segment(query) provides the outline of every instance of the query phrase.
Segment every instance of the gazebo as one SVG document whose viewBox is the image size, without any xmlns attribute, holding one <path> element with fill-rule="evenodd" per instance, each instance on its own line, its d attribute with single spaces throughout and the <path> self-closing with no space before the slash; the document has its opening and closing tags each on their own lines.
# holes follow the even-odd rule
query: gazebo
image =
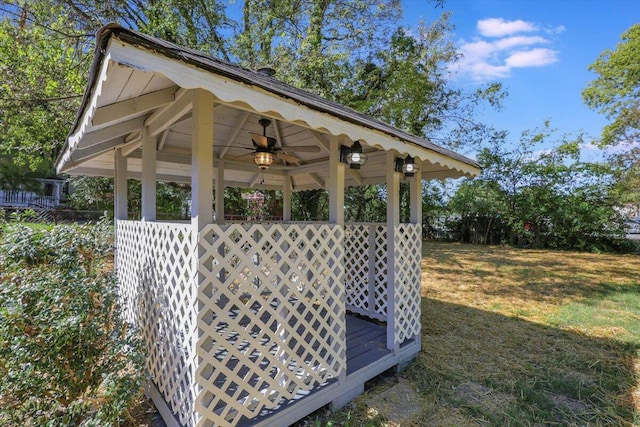
<svg viewBox="0 0 640 427">
<path fill-rule="evenodd" d="M 270 70 L 248 70 L 182 47 L 112 24 L 100 29 L 89 82 L 77 118 L 56 166 L 60 173 L 115 177 L 116 266 L 125 318 L 139 329 L 144 339 L 151 379 L 148 391 L 169 426 L 285 426 L 331 402 L 338 408 L 363 391 L 365 382 L 386 370 L 409 362 L 420 350 L 421 180 L 477 175 L 480 167 L 474 161 L 322 98 L 280 82 Z M 276 189 L 282 192 L 283 220 L 268 223 L 225 220 L 224 187 Z M 387 201 L 386 223 L 344 223 L 344 187 L 386 183 Z M 156 181 L 182 182 L 191 184 L 191 220 L 182 222 L 156 221 Z M 292 222 L 292 192 L 318 188 L 329 192 L 329 216 L 327 222 Z M 142 180 L 141 221 L 127 219 L 127 178 Z M 402 179 L 410 183 L 410 223 L 399 222 L 399 187 Z"/>
</svg>

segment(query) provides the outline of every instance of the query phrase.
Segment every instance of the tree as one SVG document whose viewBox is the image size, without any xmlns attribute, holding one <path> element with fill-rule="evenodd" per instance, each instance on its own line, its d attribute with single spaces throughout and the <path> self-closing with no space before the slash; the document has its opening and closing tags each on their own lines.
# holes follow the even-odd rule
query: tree
<svg viewBox="0 0 640 427">
<path fill-rule="evenodd" d="M 605 50 L 588 69 L 600 75 L 588 85 L 583 92 L 583 100 L 591 108 L 605 115 L 612 122 L 603 128 L 601 146 L 611 146 L 623 144 L 624 148 L 611 156 L 610 161 L 617 166 L 617 177 L 619 190 L 625 203 L 640 203 L 640 60 L 640 24 L 636 24 L 622 34 L 622 41 L 614 50 Z"/>
<path fill-rule="evenodd" d="M 52 173 L 52 167 L 77 110 L 88 67 L 87 57 L 82 47 L 85 40 L 84 36 L 67 27 L 66 17 L 58 13 L 61 9 L 37 3 L 32 6 L 10 9 L 11 14 L 0 22 L 0 109 L 3 113 L 0 122 L 0 156 L 14 167 L 0 169 L 0 178 L 5 181 L 24 178 L 34 172 L 46 177 Z M 43 23 L 37 25 L 32 22 L 36 19 Z"/>
<path fill-rule="evenodd" d="M 518 144 L 510 146 L 504 142 L 505 134 L 497 134 L 493 144 L 481 151 L 478 159 L 485 167 L 481 176 L 477 180 L 464 182 L 458 189 L 449 205 L 452 215 L 459 218 L 458 225 L 463 240 L 478 243 L 497 243 L 502 241 L 517 245 L 544 248 L 583 250 L 610 250 L 627 249 L 622 238 L 622 220 L 616 208 L 620 205 L 619 193 L 616 188 L 615 171 L 610 164 L 585 162 L 580 159 L 580 148 L 584 142 L 580 134 L 576 137 L 564 136 L 558 138 L 546 123 L 543 128 L 524 132 Z"/>
<path fill-rule="evenodd" d="M 589 66 L 589 70 L 596 73 L 600 76 L 592 81 L 583 92 L 583 99 L 590 108 L 595 109 L 613 121 L 605 127 L 602 137 L 602 143 L 608 145 L 624 142 L 637 142 L 640 138 L 640 60 L 640 24 L 636 24 L 622 34 L 623 43 L 618 44 L 615 51 L 605 50 L 594 63 Z"/>
<path fill-rule="evenodd" d="M 449 37 L 454 27 L 449 23 L 450 13 L 444 12 L 436 21 L 419 25 L 415 30 L 399 27 L 392 35 L 386 46 L 371 52 L 368 58 L 356 61 L 354 77 L 350 79 L 340 99 L 341 102 L 412 134 L 431 139 L 442 145 L 460 149 L 476 148 L 487 140 L 492 130 L 476 119 L 477 108 L 484 102 L 498 109 L 505 95 L 500 84 L 494 83 L 472 92 L 467 92 L 452 84 L 449 69 L 461 57 Z"/>
</svg>

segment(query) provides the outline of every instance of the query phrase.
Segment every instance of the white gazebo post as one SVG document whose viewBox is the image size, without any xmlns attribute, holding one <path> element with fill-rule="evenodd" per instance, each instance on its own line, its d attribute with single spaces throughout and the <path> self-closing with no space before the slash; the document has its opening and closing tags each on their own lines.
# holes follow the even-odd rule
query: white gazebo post
<svg viewBox="0 0 640 427">
<path fill-rule="evenodd" d="M 225 224 L 224 199 L 224 193 L 225 189 L 224 180 L 224 169 L 225 167 L 223 159 L 218 159 L 217 164 L 215 186 L 215 204 L 216 224 Z"/>
<path fill-rule="evenodd" d="M 193 95 L 192 126 L 192 173 L 191 177 L 192 197 L 191 217 L 196 240 L 199 231 L 205 226 L 211 223 L 213 215 L 212 205 L 213 201 L 213 160 L 214 112 L 213 105 L 214 99 L 212 94 L 204 90 L 194 90 Z"/>
<path fill-rule="evenodd" d="M 394 266 L 395 262 L 395 228 L 399 223 L 399 202 L 400 174 L 395 171 L 395 164 L 396 156 L 394 151 L 388 151 L 386 157 L 387 208 L 386 210 L 387 228 L 387 252 L 386 256 L 387 266 L 387 348 L 393 351 L 397 351 L 400 344 L 395 342 L 395 271 Z"/>
<path fill-rule="evenodd" d="M 285 222 L 291 221 L 291 200 L 292 191 L 291 178 L 288 173 L 285 173 L 283 183 L 283 216 L 282 220 Z"/>
<path fill-rule="evenodd" d="M 116 148 L 114 155 L 114 213 L 115 239 L 116 255 L 114 261 L 116 268 L 118 267 L 118 222 L 121 220 L 128 220 L 128 193 L 127 170 L 127 157 L 123 156 L 121 148 Z"/>
<path fill-rule="evenodd" d="M 123 156 L 121 148 L 116 148 L 114 156 L 115 172 L 114 195 L 114 217 L 116 228 L 118 220 L 128 220 L 128 193 L 127 170 L 127 157 Z"/>
<path fill-rule="evenodd" d="M 329 145 L 329 181 L 328 185 L 329 199 L 329 223 L 342 227 L 344 230 L 344 209 L 345 177 L 345 164 L 340 161 L 340 149 L 342 138 L 331 135 Z M 364 386 L 358 385 L 354 388 L 347 391 L 332 402 L 333 407 L 337 409 L 344 406 L 354 397 L 364 391 Z M 341 350 L 345 353 L 339 356 L 346 361 L 346 330 L 344 327 L 340 332 L 340 339 L 345 345 L 341 346 Z M 347 370 L 345 365 L 345 369 L 339 374 L 338 382 L 346 384 L 347 380 Z M 342 299 L 345 300 L 344 289 L 344 277 L 340 277 L 343 292 Z"/>
<path fill-rule="evenodd" d="M 212 223 L 213 215 L 213 183 L 214 171 L 213 152 L 214 130 L 214 98 L 211 92 L 196 88 L 192 93 L 192 116 L 191 161 L 192 165 L 191 176 L 192 197 L 191 216 L 193 247 L 197 250 L 191 258 L 194 274 L 193 278 L 196 291 L 192 294 L 196 312 L 196 329 L 193 335 L 191 346 L 195 349 L 195 361 L 192 365 L 192 372 L 191 377 L 195 380 L 194 389 L 195 396 L 201 391 L 200 377 L 197 373 L 203 357 L 198 354 L 198 341 L 202 333 L 199 328 L 200 318 L 199 311 L 206 297 L 200 286 L 206 279 L 199 267 L 201 259 L 206 251 L 200 243 L 200 232 L 208 225 Z M 196 398 L 196 420 L 198 417 L 197 412 L 198 404 Z"/>
<path fill-rule="evenodd" d="M 410 222 L 420 226 L 420 232 L 418 236 L 418 247 L 421 248 L 422 236 L 421 232 L 422 230 L 422 184 L 421 171 L 419 168 L 409 181 L 410 187 Z M 421 346 L 421 334 L 419 333 L 414 336 L 418 346 Z M 420 164 L 420 160 L 416 158 L 415 160 L 417 164 Z M 418 289 L 420 289 L 420 285 L 418 285 Z M 417 277 L 420 277 L 419 273 Z"/>
<path fill-rule="evenodd" d="M 415 172 L 414 176 L 409 179 L 410 193 L 410 223 L 415 224 L 422 225 L 422 181 L 420 168 Z M 414 159 L 418 165 L 420 163 L 419 159 Z"/>
<path fill-rule="evenodd" d="M 344 188 L 345 164 L 340 161 L 340 138 L 333 136 L 330 138 L 329 175 L 329 223 L 344 226 Z"/>
<path fill-rule="evenodd" d="M 148 130 L 146 126 L 142 130 L 142 187 L 141 216 L 144 221 L 156 221 L 156 160 L 157 156 L 156 139 L 148 134 Z"/>
</svg>

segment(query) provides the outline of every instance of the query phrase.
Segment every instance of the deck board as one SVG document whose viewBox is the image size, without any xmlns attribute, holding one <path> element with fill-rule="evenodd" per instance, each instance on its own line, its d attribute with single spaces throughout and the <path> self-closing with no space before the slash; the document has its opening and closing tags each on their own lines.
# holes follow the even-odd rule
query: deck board
<svg viewBox="0 0 640 427">
<path fill-rule="evenodd" d="M 350 315 L 346 315 L 347 331 L 347 376 L 363 368 L 390 353 L 386 346 L 386 327 Z"/>
</svg>

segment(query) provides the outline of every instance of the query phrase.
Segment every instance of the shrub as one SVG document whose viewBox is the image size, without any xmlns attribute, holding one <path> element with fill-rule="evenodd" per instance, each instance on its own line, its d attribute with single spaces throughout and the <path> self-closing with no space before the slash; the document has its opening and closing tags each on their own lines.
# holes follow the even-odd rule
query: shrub
<svg viewBox="0 0 640 427">
<path fill-rule="evenodd" d="M 48 229 L 35 229 L 21 225 L 5 225 L 0 251 L 0 425 L 39 425 L 89 426 L 122 425 L 130 422 L 129 410 L 140 400 L 144 372 L 142 355 L 138 341 L 121 320 L 118 304 L 115 277 L 108 264 L 112 246 L 110 242 L 111 230 L 106 221 L 93 225 L 56 226 Z"/>
</svg>

